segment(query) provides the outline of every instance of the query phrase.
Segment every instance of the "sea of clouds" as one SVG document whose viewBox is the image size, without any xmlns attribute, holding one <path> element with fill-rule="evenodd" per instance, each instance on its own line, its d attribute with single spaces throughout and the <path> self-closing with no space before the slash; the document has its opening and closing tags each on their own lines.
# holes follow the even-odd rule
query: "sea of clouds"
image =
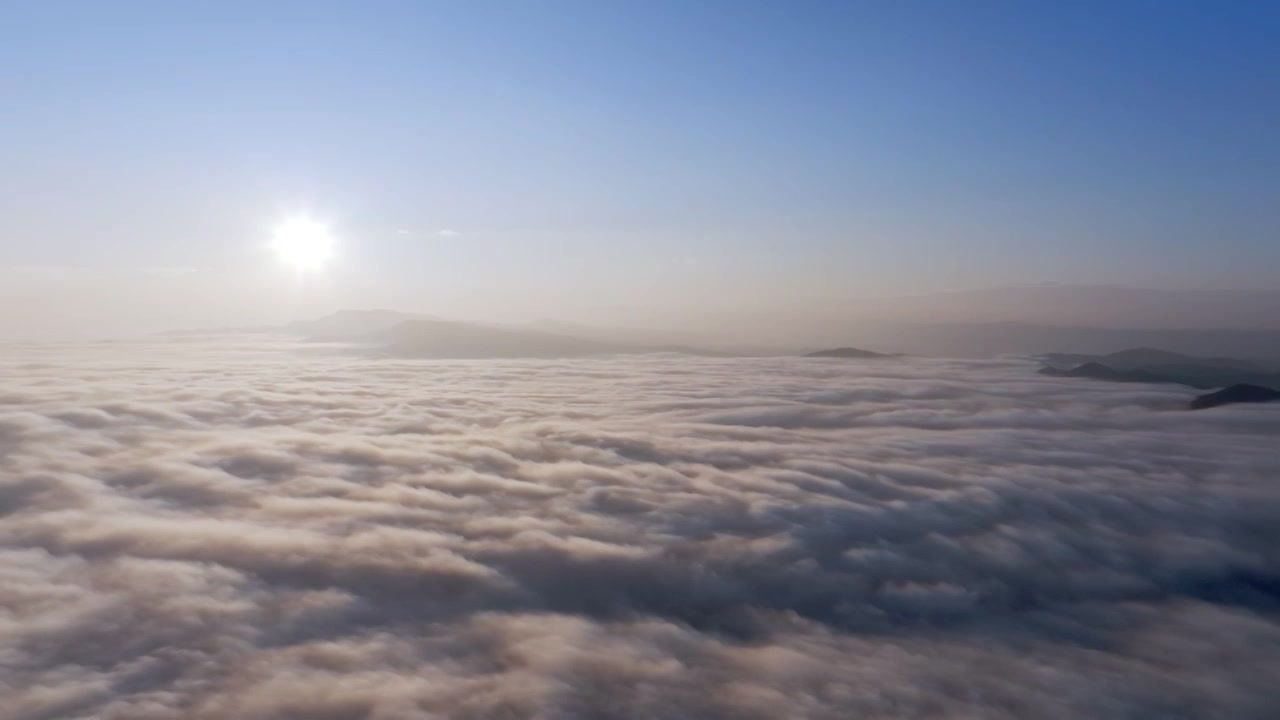
<svg viewBox="0 0 1280 720">
<path fill-rule="evenodd" d="M 11 348 L 0 351 L 0 718 L 397 720 L 403 718 L 1276 718 L 1280 705 L 1280 406 L 1241 406 L 1186 412 L 1190 389 L 1039 377 L 1027 361 L 715 359 L 662 355 L 556 361 L 413 361 L 359 357 L 332 349 L 263 339 L 190 339 Z"/>
</svg>

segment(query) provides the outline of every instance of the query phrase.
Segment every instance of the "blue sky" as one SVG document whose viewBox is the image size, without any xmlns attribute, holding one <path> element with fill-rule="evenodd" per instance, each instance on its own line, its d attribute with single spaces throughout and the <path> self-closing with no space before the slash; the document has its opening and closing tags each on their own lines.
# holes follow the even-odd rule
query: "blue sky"
<svg viewBox="0 0 1280 720">
<path fill-rule="evenodd" d="M 281 271 L 262 252 L 273 224 L 292 212 L 307 211 L 332 223 L 341 251 L 327 275 L 292 290 L 316 304 L 395 304 L 485 315 L 516 305 L 550 313 L 574 306 L 771 298 L 781 302 L 862 294 L 915 293 L 1031 281 L 1094 282 L 1170 287 L 1268 287 L 1280 262 L 1276 207 L 1280 188 L 1280 4 L 1260 2 L 407 2 L 81 2 L 0 0 L 0 267 L 123 273 L 185 267 L 206 274 L 209 297 L 255 293 Z"/>
</svg>

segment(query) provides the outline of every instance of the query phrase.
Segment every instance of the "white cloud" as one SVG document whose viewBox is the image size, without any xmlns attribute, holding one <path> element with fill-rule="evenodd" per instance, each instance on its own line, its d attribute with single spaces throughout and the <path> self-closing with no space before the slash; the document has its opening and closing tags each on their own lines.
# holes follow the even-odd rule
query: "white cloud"
<svg viewBox="0 0 1280 720">
<path fill-rule="evenodd" d="M 287 344 L 183 339 L 132 344 L 30 347 L 0 355 L 0 643 L 3 718 L 794 717 L 1265 717 L 1275 708 L 1280 519 L 1279 407 L 1234 407 L 1195 413 L 1179 410 L 1192 391 L 1043 378 L 1021 363 L 918 360 L 866 363 L 797 359 L 702 359 L 662 356 L 562 361 L 403 361 L 303 354 Z"/>
</svg>

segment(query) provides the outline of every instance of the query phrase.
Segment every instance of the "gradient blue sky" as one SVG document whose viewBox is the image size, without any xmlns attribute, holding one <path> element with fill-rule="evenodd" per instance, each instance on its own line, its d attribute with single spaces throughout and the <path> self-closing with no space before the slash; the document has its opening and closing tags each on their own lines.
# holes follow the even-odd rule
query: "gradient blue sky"
<svg viewBox="0 0 1280 720">
<path fill-rule="evenodd" d="M 0 0 L 0 267 L 16 289 L 0 296 L 5 304 L 104 300 L 154 285 L 130 306 L 215 304 L 192 317 L 250 321 L 265 304 L 274 318 L 314 306 L 376 305 L 494 318 L 513 308 L 558 315 L 575 306 L 777 299 L 777 303 L 1049 281 L 1176 287 L 1270 287 L 1280 264 L 1280 2 L 753 2 L 740 0 L 676 2 L 85 2 Z M 303 287 L 263 251 L 273 222 L 302 209 L 329 221 L 341 240 L 338 262 Z"/>
</svg>

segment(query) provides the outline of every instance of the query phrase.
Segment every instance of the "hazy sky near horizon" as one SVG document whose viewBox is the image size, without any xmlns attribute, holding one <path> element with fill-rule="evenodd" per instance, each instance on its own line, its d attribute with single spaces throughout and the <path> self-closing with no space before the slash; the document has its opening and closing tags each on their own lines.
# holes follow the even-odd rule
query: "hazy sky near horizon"
<svg viewBox="0 0 1280 720">
<path fill-rule="evenodd" d="M 1266 288 L 1280 262 L 1275 211 L 1280 167 L 1280 5 L 1260 2 L 378 2 L 0 2 L 0 298 L 10 327 L 107 324 L 119 328 L 272 321 L 342 306 L 390 306 L 464 317 L 574 316 L 574 308 L 792 303 L 1053 281 L 1179 288 Z M 337 254 L 322 271 L 300 278 L 267 250 L 273 225 L 300 212 L 330 224 Z"/>
</svg>

